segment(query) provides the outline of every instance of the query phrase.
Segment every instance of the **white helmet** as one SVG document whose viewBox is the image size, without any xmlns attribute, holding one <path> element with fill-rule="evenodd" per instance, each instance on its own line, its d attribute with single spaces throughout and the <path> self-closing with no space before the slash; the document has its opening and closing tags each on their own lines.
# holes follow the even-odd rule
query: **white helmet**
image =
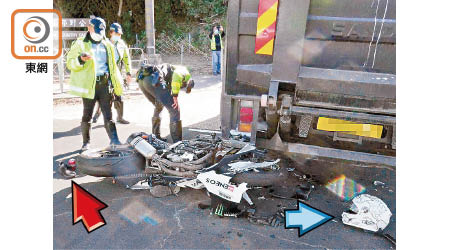
<svg viewBox="0 0 450 250">
<path fill-rule="evenodd" d="M 349 212 L 343 212 L 342 217 L 342 222 L 345 224 L 368 230 L 375 232 L 382 230 L 388 226 L 392 213 L 384 202 L 380 199 L 376 197 L 367 194 L 363 194 L 356 197 L 352 200 L 352 204 Z"/>
</svg>

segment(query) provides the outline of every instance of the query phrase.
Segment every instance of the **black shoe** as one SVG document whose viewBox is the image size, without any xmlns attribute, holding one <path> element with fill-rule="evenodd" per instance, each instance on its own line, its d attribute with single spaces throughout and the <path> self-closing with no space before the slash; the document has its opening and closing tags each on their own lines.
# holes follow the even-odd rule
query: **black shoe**
<svg viewBox="0 0 450 250">
<path fill-rule="evenodd" d="M 170 132 L 172 139 L 173 143 L 177 142 L 182 140 L 182 122 L 180 121 L 176 121 L 178 122 L 174 122 L 170 123 Z"/>
<path fill-rule="evenodd" d="M 83 140 L 83 142 L 82 146 L 81 151 L 84 151 L 89 149 L 90 139 L 90 137 L 91 123 L 87 122 L 81 122 L 81 132 Z"/>
</svg>

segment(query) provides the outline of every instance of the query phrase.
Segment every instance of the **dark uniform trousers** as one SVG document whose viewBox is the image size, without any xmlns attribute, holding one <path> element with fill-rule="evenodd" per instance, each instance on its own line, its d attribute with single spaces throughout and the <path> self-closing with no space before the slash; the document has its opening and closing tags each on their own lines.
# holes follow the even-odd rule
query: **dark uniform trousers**
<svg viewBox="0 0 450 250">
<path fill-rule="evenodd" d="M 173 97 L 171 96 L 169 87 L 164 83 L 160 82 L 155 85 L 151 83 L 150 77 L 146 77 L 141 81 L 139 81 L 139 86 L 142 91 L 146 97 L 155 107 L 153 117 L 155 118 L 159 118 L 162 111 L 164 107 L 168 110 L 170 117 L 170 122 L 173 123 L 180 121 L 180 113 L 179 109 L 175 109 L 172 107 L 173 103 Z"/>
<path fill-rule="evenodd" d="M 106 75 L 101 77 L 96 77 L 99 78 L 96 82 L 95 89 L 95 94 L 93 99 L 82 98 L 83 104 L 83 111 L 82 122 L 89 122 L 92 118 L 94 110 L 95 104 L 98 101 L 103 116 L 105 121 L 112 121 L 112 113 L 111 109 L 112 99 L 112 93 L 110 93 L 110 81 Z"/>
</svg>

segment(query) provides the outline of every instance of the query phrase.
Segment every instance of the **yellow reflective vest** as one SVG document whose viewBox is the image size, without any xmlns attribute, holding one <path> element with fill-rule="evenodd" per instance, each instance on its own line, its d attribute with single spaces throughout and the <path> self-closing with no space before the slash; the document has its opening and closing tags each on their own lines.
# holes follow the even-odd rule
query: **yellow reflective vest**
<svg viewBox="0 0 450 250">
<path fill-rule="evenodd" d="M 178 96 L 181 86 L 182 88 L 183 83 L 188 83 L 186 82 L 190 80 L 191 76 L 190 72 L 188 70 L 185 66 L 175 65 L 174 64 L 174 68 L 172 76 L 171 83 L 172 96 Z"/>
<path fill-rule="evenodd" d="M 84 52 L 94 57 L 95 53 L 91 50 L 92 46 L 91 41 L 86 37 L 81 37 L 74 41 L 71 46 L 70 50 L 67 55 L 67 68 L 71 71 L 69 87 L 69 93 L 84 98 L 93 99 L 95 94 L 96 75 L 95 68 L 95 57 L 81 64 L 77 58 Z M 106 46 L 110 79 L 114 88 L 114 93 L 118 96 L 122 95 L 123 90 L 121 84 L 123 81 L 122 77 L 115 61 L 115 46 L 109 41 L 104 38 L 101 42 Z"/>
<path fill-rule="evenodd" d="M 216 48 L 215 35 L 213 34 L 211 39 L 210 40 L 211 50 L 216 50 Z M 219 32 L 220 43 L 221 49 L 222 51 L 224 47 L 223 46 L 222 37 L 220 33 Z"/>
<path fill-rule="evenodd" d="M 125 42 L 121 39 L 120 39 L 113 45 L 115 45 L 119 54 L 119 61 L 122 61 L 125 66 L 126 73 L 131 73 L 131 60 L 129 51 L 128 47 Z"/>
</svg>

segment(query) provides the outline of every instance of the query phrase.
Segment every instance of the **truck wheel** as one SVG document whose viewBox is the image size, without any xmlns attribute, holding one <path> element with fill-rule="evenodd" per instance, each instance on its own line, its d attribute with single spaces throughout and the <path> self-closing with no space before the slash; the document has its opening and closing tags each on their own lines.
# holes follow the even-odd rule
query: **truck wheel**
<svg viewBox="0 0 450 250">
<path fill-rule="evenodd" d="M 288 171 L 283 167 L 277 170 L 273 170 L 265 171 L 261 170 L 258 172 L 252 171 L 236 174 L 230 181 L 238 184 L 246 182 L 249 186 L 270 186 L 276 184 L 283 183 L 288 177 Z"/>
<path fill-rule="evenodd" d="M 85 151 L 77 157 L 77 167 L 82 173 L 93 176 L 100 177 L 112 177 L 119 176 L 142 173 L 145 168 L 145 158 L 132 148 L 128 147 L 119 147 L 114 149 L 106 148 L 108 149 L 94 149 Z"/>
</svg>

